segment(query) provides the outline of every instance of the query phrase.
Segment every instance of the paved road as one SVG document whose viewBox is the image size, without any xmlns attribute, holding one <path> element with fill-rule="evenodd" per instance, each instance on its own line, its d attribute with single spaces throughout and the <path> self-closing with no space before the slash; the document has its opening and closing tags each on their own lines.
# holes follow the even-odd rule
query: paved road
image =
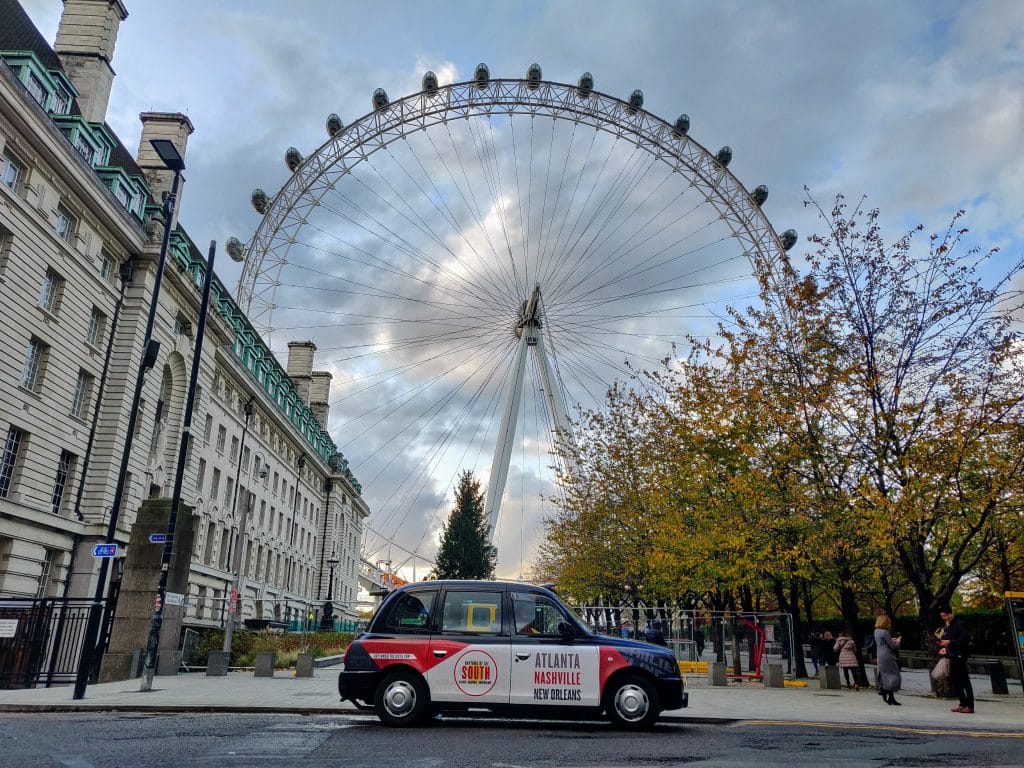
<svg viewBox="0 0 1024 768">
<path fill-rule="evenodd" d="M 448 719 L 410 730 L 387 729 L 370 717 L 218 714 L 144 714 L 94 713 L 86 714 L 0 714 L 0 765 L 4 768 L 160 768 L 175 766 L 232 768 L 236 766 L 390 768 L 669 768 L 673 766 L 784 766 L 906 768 L 917 766 L 1024 766 L 1024 740 L 1004 735 L 984 736 L 899 728 L 749 723 L 730 725 L 661 724 L 652 732 L 636 734 L 617 732 L 601 721 L 567 723 Z"/>
</svg>

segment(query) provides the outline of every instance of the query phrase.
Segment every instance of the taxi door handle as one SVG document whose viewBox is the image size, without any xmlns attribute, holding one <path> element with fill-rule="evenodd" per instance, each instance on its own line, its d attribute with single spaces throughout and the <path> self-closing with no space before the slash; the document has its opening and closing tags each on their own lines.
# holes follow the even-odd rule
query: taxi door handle
<svg viewBox="0 0 1024 768">
<path fill-rule="evenodd" d="M 524 661 L 529 658 L 531 654 L 529 653 L 517 652 L 516 657 L 517 661 Z"/>
<path fill-rule="evenodd" d="M 443 658 L 447 655 L 447 651 L 445 650 L 433 650 L 433 655 L 437 658 Z"/>
</svg>

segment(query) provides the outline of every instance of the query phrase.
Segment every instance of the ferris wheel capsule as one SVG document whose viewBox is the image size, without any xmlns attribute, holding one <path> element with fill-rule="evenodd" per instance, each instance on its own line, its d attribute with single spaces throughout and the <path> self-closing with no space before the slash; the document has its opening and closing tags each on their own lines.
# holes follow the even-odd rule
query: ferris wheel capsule
<svg viewBox="0 0 1024 768">
<path fill-rule="evenodd" d="M 640 89 L 636 89 L 631 94 L 628 102 L 627 111 L 631 114 L 635 114 L 638 110 L 642 108 L 644 99 L 642 91 Z"/>
<path fill-rule="evenodd" d="M 225 244 L 225 249 L 231 259 L 236 262 L 240 262 L 244 261 L 244 245 L 238 238 L 232 237 L 228 237 Z"/>
<path fill-rule="evenodd" d="M 439 84 L 437 76 L 433 71 L 428 71 L 423 75 L 422 82 L 422 90 L 431 96 L 435 96 L 439 88 Z"/>
<path fill-rule="evenodd" d="M 760 185 L 755 188 L 751 194 L 752 199 L 759 207 L 763 205 L 767 198 L 769 193 L 768 187 L 764 185 Z"/>
<path fill-rule="evenodd" d="M 590 96 L 593 90 L 594 84 L 594 78 L 590 72 L 584 72 L 582 76 L 580 77 L 577 89 L 578 96 L 585 98 Z"/>
<path fill-rule="evenodd" d="M 796 243 L 798 239 L 798 235 L 795 229 L 788 229 L 781 234 L 780 239 L 783 247 L 785 251 L 789 251 Z"/>
<path fill-rule="evenodd" d="M 728 146 L 723 146 L 716 155 L 717 162 L 724 168 L 728 166 L 732 158 L 732 149 Z"/>
<path fill-rule="evenodd" d="M 531 90 L 536 90 L 539 86 L 542 76 L 542 71 L 540 65 L 535 63 L 528 68 L 527 75 L 527 87 Z"/>
<path fill-rule="evenodd" d="M 673 128 L 673 133 L 678 140 L 688 133 L 690 125 L 690 119 L 688 115 L 684 113 L 679 116 L 675 122 Z"/>
<path fill-rule="evenodd" d="M 484 89 L 488 87 L 490 79 L 489 69 L 485 63 L 481 63 L 477 65 L 474 74 L 474 81 L 477 88 Z"/>
<path fill-rule="evenodd" d="M 269 200 L 265 192 L 259 188 L 255 188 L 251 194 L 251 203 L 256 212 L 262 215 L 266 213 L 269 207 Z"/>
<path fill-rule="evenodd" d="M 294 172 L 302 163 L 304 159 L 302 155 L 296 147 L 290 147 L 286 150 L 285 157 L 285 162 L 290 171 Z"/>
<path fill-rule="evenodd" d="M 326 120 L 326 128 L 328 136 L 332 138 L 344 130 L 344 125 L 339 116 L 335 113 L 331 113 Z"/>
<path fill-rule="evenodd" d="M 372 105 L 374 110 L 377 111 L 384 109 L 389 106 L 389 99 L 386 91 L 382 88 L 378 88 L 373 92 L 372 99 Z"/>
</svg>

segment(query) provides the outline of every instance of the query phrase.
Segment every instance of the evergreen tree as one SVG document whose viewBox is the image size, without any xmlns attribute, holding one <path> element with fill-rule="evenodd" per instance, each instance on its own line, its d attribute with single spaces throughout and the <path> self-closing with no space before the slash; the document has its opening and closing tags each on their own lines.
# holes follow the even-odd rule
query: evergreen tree
<svg viewBox="0 0 1024 768">
<path fill-rule="evenodd" d="M 434 570 L 435 578 L 462 579 L 493 579 L 496 565 L 496 550 L 490 543 L 484 515 L 484 499 L 480 489 L 480 483 L 470 470 L 465 470 L 460 476 L 455 498 L 455 505 L 444 528 Z"/>
</svg>

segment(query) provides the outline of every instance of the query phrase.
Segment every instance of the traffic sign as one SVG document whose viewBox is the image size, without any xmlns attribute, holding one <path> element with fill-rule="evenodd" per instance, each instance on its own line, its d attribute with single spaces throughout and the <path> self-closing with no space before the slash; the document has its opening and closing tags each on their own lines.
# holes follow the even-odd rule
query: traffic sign
<svg viewBox="0 0 1024 768">
<path fill-rule="evenodd" d="M 167 539 L 167 534 L 163 533 L 153 533 L 149 535 L 149 543 L 165 543 Z"/>
<path fill-rule="evenodd" d="M 92 553 L 93 557 L 100 558 L 111 558 L 116 556 L 117 552 L 117 543 L 105 543 L 103 544 L 96 544 L 93 548 Z"/>
</svg>

